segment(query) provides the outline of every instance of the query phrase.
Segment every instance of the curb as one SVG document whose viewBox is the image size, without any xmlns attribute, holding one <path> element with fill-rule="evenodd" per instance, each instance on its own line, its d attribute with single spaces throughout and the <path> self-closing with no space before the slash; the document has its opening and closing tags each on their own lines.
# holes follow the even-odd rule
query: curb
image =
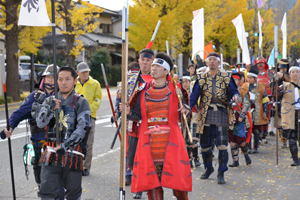
<svg viewBox="0 0 300 200">
<path fill-rule="evenodd" d="M 16 106 L 20 106 L 22 103 L 22 101 L 18 102 L 10 103 L 8 105 L 8 108 Z M 0 105 L 0 109 L 5 108 L 5 104 L 1 104 L 3 105 Z"/>
</svg>

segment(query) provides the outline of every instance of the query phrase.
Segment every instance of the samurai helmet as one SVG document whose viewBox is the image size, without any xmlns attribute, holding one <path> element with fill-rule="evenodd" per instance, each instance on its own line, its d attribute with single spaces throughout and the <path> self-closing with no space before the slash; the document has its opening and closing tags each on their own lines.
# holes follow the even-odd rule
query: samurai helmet
<svg viewBox="0 0 300 200">
<path fill-rule="evenodd" d="M 42 76 L 48 76 L 46 75 L 54 76 L 54 69 L 53 64 L 50 64 L 50 66 L 49 64 L 43 73 Z M 59 68 L 60 67 L 56 66 L 57 68 L 57 73 L 59 69 Z"/>
<path fill-rule="evenodd" d="M 267 63 L 267 59 L 266 59 L 263 57 L 258 57 L 255 61 L 255 63 L 258 67 L 258 69 L 262 69 L 267 70 L 269 69 L 269 67 Z M 263 63 L 265 65 L 263 66 L 258 66 L 259 63 Z"/>
</svg>

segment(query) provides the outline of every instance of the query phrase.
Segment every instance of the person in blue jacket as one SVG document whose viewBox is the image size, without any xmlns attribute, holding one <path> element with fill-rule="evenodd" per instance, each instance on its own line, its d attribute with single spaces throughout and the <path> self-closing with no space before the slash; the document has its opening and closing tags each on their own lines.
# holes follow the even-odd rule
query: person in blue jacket
<svg viewBox="0 0 300 200">
<path fill-rule="evenodd" d="M 49 65 L 45 70 L 42 75 L 40 83 L 37 90 L 34 91 L 26 97 L 19 108 L 14 112 L 12 114 L 9 119 L 9 131 L 5 128 L 1 133 L 1 138 L 3 139 L 11 137 L 13 130 L 18 126 L 20 122 L 27 119 L 30 125 L 31 138 L 30 138 L 34 147 L 36 159 L 35 158 L 36 163 L 33 166 L 34 174 L 36 183 L 40 186 L 41 181 L 40 176 L 41 170 L 41 166 L 38 166 L 38 160 L 40 159 L 42 151 L 45 141 L 45 129 L 38 127 L 36 123 L 36 118 L 39 112 L 41 104 L 42 104 L 45 98 L 54 95 L 54 69 L 53 65 Z M 57 66 L 57 71 L 59 69 Z"/>
</svg>

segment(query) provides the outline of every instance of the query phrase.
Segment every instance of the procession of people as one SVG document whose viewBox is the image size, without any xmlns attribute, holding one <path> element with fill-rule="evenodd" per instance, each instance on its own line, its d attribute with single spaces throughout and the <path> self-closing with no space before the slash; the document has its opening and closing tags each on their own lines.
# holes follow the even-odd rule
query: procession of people
<svg viewBox="0 0 300 200">
<path fill-rule="evenodd" d="M 148 46 L 141 50 L 136 61 L 123 66 L 123 73 L 127 74 L 126 79 L 118 83 L 115 104 L 111 121 L 117 124 L 120 120 L 127 130 L 122 131 L 121 148 L 125 143 L 124 159 L 124 168 L 117 173 L 124 174 L 124 183 L 130 190 L 134 199 L 140 199 L 146 195 L 149 200 L 163 200 L 165 195 L 164 188 L 171 189 L 175 200 L 188 200 L 190 192 L 198 192 L 193 190 L 193 178 L 216 180 L 216 184 L 225 184 L 229 177 L 227 171 L 244 166 L 257 165 L 252 156 L 260 157 L 263 152 L 262 145 L 270 145 L 268 139 L 275 136 L 281 138 L 283 148 L 289 148 L 292 160 L 290 166 L 295 167 L 300 165 L 298 154 L 298 144 L 300 147 L 300 64 L 294 59 L 276 59 L 274 66 L 269 66 L 267 60 L 259 54 L 250 64 L 236 61 L 237 68 L 224 70 L 223 55 L 216 52 L 207 53 L 203 60 L 198 56 L 196 60 L 191 59 L 188 66 L 174 66 L 175 60 L 167 53 L 154 51 Z M 91 68 L 87 62 L 80 62 L 76 67 L 49 65 L 43 73 L 35 89 L 12 114 L 8 120 L 8 127 L 1 132 L 1 139 L 9 138 L 22 120 L 29 120 L 31 145 L 24 147 L 24 160 L 27 172 L 28 166 L 33 165 L 34 177 L 38 187 L 37 196 L 43 200 L 80 200 L 82 196 L 82 184 L 83 176 L 93 176 L 92 165 L 94 142 L 96 133 L 100 131 L 96 126 L 96 116 L 102 100 L 102 92 L 100 83 L 90 75 Z M 174 69 L 181 67 L 180 74 Z M 243 155 L 242 163 L 239 155 Z"/>
</svg>

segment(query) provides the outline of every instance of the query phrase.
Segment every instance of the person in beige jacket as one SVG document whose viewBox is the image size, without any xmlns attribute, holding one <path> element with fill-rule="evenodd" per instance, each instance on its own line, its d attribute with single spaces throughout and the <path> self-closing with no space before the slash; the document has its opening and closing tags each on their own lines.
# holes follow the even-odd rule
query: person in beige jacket
<svg viewBox="0 0 300 200">
<path fill-rule="evenodd" d="M 297 139 L 299 143 L 300 135 L 299 137 L 300 126 L 299 122 L 300 116 L 300 97 L 300 69 L 298 63 L 289 68 L 289 73 L 291 78 L 291 82 L 284 82 L 280 87 L 281 91 L 283 94 L 283 98 L 281 104 L 281 119 L 282 133 L 282 137 L 289 140 L 289 146 L 292 158 L 293 158 L 293 162 L 291 166 L 299 166 L 298 152 Z"/>
</svg>

